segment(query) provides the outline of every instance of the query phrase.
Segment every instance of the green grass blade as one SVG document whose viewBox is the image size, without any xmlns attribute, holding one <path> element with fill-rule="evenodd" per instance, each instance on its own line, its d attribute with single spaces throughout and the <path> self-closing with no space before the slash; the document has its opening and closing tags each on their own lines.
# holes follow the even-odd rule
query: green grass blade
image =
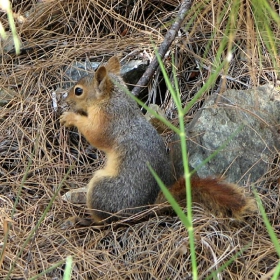
<svg viewBox="0 0 280 280">
<path fill-rule="evenodd" d="M 187 229 L 191 227 L 191 223 L 190 222 L 187 218 L 185 214 L 177 202 L 171 194 L 168 189 L 164 184 L 157 174 L 148 162 L 147 164 L 149 169 L 152 174 L 156 180 L 161 189 L 167 200 L 171 205 L 174 211 L 178 216 L 184 225 Z"/>
<path fill-rule="evenodd" d="M 72 256 L 68 256 L 66 260 L 66 265 L 64 273 L 63 280 L 69 280 L 71 279 L 72 269 L 72 265 L 73 261 Z"/>
<path fill-rule="evenodd" d="M 131 93 L 128 89 L 119 83 L 118 84 L 115 80 L 114 82 L 115 84 L 125 92 L 142 107 L 148 112 L 162 122 L 173 131 L 176 133 L 180 133 L 179 129 L 162 116 L 157 113 L 138 98 Z"/>
<path fill-rule="evenodd" d="M 192 222 L 185 214 L 177 202 L 171 194 L 168 189 L 164 184 L 150 165 L 148 162 L 148 167 L 151 173 L 152 173 L 161 189 L 167 200 L 171 205 L 173 209 L 180 219 L 188 231 L 189 237 L 189 243 L 191 255 L 192 269 L 192 276 L 194 280 L 198 279 L 197 265 L 196 260 L 195 248 L 194 231 L 192 224 Z"/>
<path fill-rule="evenodd" d="M 279 280 L 280 272 L 280 262 L 279 262 L 275 269 L 273 276 L 271 279 L 272 280 Z"/>
<path fill-rule="evenodd" d="M 219 75 L 225 64 L 225 61 L 219 65 L 211 74 L 208 79 L 205 83 L 195 95 L 190 102 L 186 105 L 184 109 L 184 113 L 187 113 L 201 96 L 209 89 L 210 89 L 215 82 Z"/>
<path fill-rule="evenodd" d="M 65 263 L 65 260 L 62 260 L 58 262 L 52 265 L 52 266 L 38 274 L 37 275 L 30 278 L 27 280 L 35 280 L 41 277 L 42 276 L 43 276 L 52 271 L 58 267 L 61 266 Z"/>
<path fill-rule="evenodd" d="M 19 54 L 20 52 L 20 45 L 21 45 L 19 37 L 16 30 L 13 14 L 10 1 L 8 0 L 1 0 L 0 3 L 0 7 L 7 13 L 9 25 L 13 36 L 14 46 L 15 44 L 15 50 L 16 54 Z M 4 39 L 5 37 L 5 31 L 4 33 L 2 29 L 1 35 Z"/>
<path fill-rule="evenodd" d="M 257 204 L 260 210 L 261 216 L 262 214 L 263 221 L 266 227 L 267 231 L 274 246 L 280 260 L 280 242 L 270 223 L 265 211 L 264 207 L 258 194 L 256 190 L 255 189 L 253 190 L 257 203 Z"/>
</svg>

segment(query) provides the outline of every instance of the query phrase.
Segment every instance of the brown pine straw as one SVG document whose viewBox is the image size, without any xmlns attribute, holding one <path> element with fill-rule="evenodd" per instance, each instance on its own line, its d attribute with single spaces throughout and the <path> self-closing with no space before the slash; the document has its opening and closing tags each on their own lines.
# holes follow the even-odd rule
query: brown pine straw
<svg viewBox="0 0 280 280">
<path fill-rule="evenodd" d="M 16 57 L 13 52 L 1 53 L 0 88 L 15 95 L 0 111 L 0 252 L 4 253 L 1 260 L 0 279 L 4 279 L 10 273 L 10 279 L 28 279 L 42 272 L 69 255 L 73 256 L 74 265 L 72 279 L 191 279 L 191 266 L 187 232 L 177 217 L 155 216 L 147 219 L 148 212 L 141 213 L 128 220 L 102 228 L 79 228 L 64 230 L 60 227 L 64 220 L 73 215 L 87 215 L 84 207 L 72 205 L 62 200 L 61 196 L 70 189 L 85 186 L 95 170 L 104 163 L 104 156 L 88 145 L 77 131 L 61 128 L 58 119 L 64 108 L 60 97 L 66 89 L 65 70 L 74 61 L 105 61 L 115 53 L 127 61 L 132 58 L 146 58 L 153 55 L 152 40 L 157 46 L 161 43 L 179 6 L 180 1 L 125 1 L 44 1 L 37 4 L 33 1 L 17 1 L 13 8 L 17 16 L 17 27 L 23 43 L 21 56 Z M 272 271 L 278 263 L 279 259 L 259 214 L 246 218 L 243 223 L 232 219 L 219 219 L 204 210 L 201 205 L 194 205 L 194 227 L 199 278 L 204 279 L 238 253 L 243 252 L 218 275 L 219 279 L 270 279 Z M 225 6 L 224 2 L 213 0 L 197 16 L 188 33 L 182 32 L 170 49 L 175 57 L 182 100 L 187 103 L 203 84 L 209 75 L 218 48 L 226 28 L 225 23 L 229 10 L 224 15 L 224 20 L 218 23 L 218 16 Z M 275 73 L 270 55 L 264 50 L 261 61 L 258 52 L 253 51 L 257 43 L 266 50 L 263 41 L 257 42 L 248 1 L 242 3 L 243 12 L 237 18 L 239 26 L 235 40 L 236 50 L 226 78 L 226 88 L 246 89 L 251 86 L 275 81 Z M 274 153 L 268 172 L 256 184 L 270 222 L 275 232 L 279 237 L 279 153 Z M 70 167 L 71 171 L 49 211 L 38 229 L 24 248 L 24 243 L 36 225 Z M 177 116 L 168 92 L 161 100 L 162 107 L 172 120 Z M 61 279 L 64 267 L 60 266 L 39 279 Z M 204 96 L 185 117 L 187 122 L 202 104 Z M 157 87 L 162 78 L 156 74 L 149 90 Z M 6 14 L 0 14 L 0 22 L 8 29 Z M 222 76 L 208 94 L 221 88 Z M 52 95 L 55 91 L 59 108 L 54 108 Z M 11 267 L 21 249 L 24 249 L 11 272 Z M 27 11 L 30 15 L 22 24 L 19 15 L 26 16 Z M 22 189 L 13 215 L 13 209 L 22 184 Z M 167 59 L 165 63 L 171 78 L 170 63 Z M 204 4 L 202 0 L 195 0 L 194 6 Z M 210 41 L 210 49 L 205 57 L 204 52 Z M 280 31 L 278 26 L 273 26 L 275 34 Z M 185 19 L 187 24 L 194 12 Z M 31 164 L 28 171 L 28 165 L 31 158 Z M 3 242 L 7 235 L 7 244 Z M 250 183 L 245 188 L 249 191 Z M 21 183 L 26 174 L 26 180 Z"/>
</svg>

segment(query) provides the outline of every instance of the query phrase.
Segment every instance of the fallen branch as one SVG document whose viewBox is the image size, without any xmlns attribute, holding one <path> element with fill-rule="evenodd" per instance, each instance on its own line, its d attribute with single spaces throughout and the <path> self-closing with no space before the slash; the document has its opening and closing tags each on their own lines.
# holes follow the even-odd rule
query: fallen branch
<svg viewBox="0 0 280 280">
<path fill-rule="evenodd" d="M 168 50 L 170 46 L 174 40 L 185 17 L 192 4 L 192 0 L 187 0 L 183 1 L 180 8 L 178 12 L 178 15 L 175 21 L 171 27 L 167 32 L 165 36 L 164 40 L 158 49 L 158 53 L 161 58 L 162 59 Z M 132 93 L 133 95 L 138 96 L 143 88 L 147 86 L 148 83 L 151 79 L 154 73 L 159 65 L 158 61 L 156 57 L 154 57 L 154 58 L 148 67 L 145 72 L 139 80 L 135 87 L 133 88 Z"/>
</svg>

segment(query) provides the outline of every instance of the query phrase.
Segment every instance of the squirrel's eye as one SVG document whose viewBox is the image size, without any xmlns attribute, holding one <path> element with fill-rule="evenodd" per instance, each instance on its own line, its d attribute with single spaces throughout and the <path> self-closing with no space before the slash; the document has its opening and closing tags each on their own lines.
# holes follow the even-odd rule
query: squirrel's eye
<svg viewBox="0 0 280 280">
<path fill-rule="evenodd" d="M 74 90 L 75 95 L 78 96 L 82 95 L 83 93 L 83 89 L 79 87 L 76 87 Z"/>
</svg>

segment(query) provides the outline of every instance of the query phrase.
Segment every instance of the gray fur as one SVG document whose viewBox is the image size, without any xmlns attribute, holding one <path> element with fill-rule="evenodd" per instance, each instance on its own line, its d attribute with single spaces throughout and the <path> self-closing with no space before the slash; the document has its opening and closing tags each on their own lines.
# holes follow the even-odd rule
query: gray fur
<svg viewBox="0 0 280 280">
<path fill-rule="evenodd" d="M 92 197 L 87 200 L 92 203 L 88 207 L 92 209 L 97 209 L 109 213 L 115 213 L 124 209 L 145 206 L 154 203 L 159 192 L 159 186 L 148 168 L 147 163 L 151 165 L 164 183 L 168 186 L 172 184 L 174 180 L 171 173 L 171 169 L 169 157 L 162 139 L 153 126 L 145 119 L 136 102 L 130 96 L 115 85 L 110 99 L 105 109 L 110 117 L 116 118 L 118 122 L 117 127 L 113 121 L 108 129 L 113 140 L 114 138 L 115 150 L 120 151 L 121 157 L 121 163 L 118 177 L 102 177 L 95 185 L 91 193 Z M 135 209 L 125 211 L 130 214 L 138 212 L 144 208 L 137 208 Z M 110 216 L 105 213 L 97 215 L 103 219 Z M 118 82 L 120 82 L 124 85 L 123 81 L 118 78 Z"/>
</svg>

